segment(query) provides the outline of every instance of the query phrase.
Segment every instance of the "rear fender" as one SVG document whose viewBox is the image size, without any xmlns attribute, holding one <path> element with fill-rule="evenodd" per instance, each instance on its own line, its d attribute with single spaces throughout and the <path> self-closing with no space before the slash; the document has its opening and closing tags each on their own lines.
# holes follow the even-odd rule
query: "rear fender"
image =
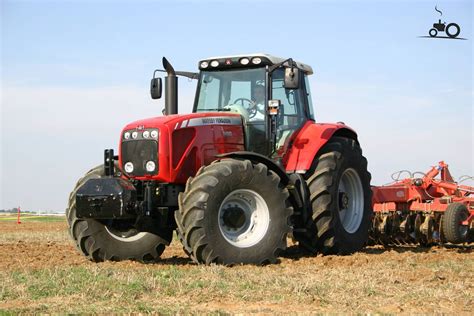
<svg viewBox="0 0 474 316">
<path fill-rule="evenodd" d="M 303 174 L 310 169 L 314 159 L 320 150 L 331 138 L 336 136 L 354 139 L 357 143 L 357 135 L 354 130 L 347 126 L 342 122 L 334 124 L 320 123 L 316 123 L 308 121 L 299 132 L 296 136 L 293 142 L 293 145 L 284 158 L 283 162 L 287 173 L 299 173 Z"/>
</svg>

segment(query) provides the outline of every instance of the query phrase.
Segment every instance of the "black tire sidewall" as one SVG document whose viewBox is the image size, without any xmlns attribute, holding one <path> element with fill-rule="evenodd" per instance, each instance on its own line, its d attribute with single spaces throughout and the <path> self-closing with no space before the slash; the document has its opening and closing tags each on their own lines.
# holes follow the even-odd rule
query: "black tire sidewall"
<svg viewBox="0 0 474 316">
<path fill-rule="evenodd" d="M 311 170 L 306 177 L 311 195 L 311 202 L 313 211 L 312 222 L 315 228 L 315 236 L 312 242 L 316 250 L 326 254 L 350 254 L 363 248 L 367 241 L 372 218 L 372 191 L 370 185 L 370 174 L 367 170 L 367 162 L 357 141 L 348 138 L 335 136 L 324 145 L 314 160 Z M 358 175 L 363 189 L 364 201 L 363 215 L 358 229 L 352 233 L 346 232 L 339 217 L 339 184 L 343 174 L 348 168 L 354 169 Z"/>
<path fill-rule="evenodd" d="M 213 251 L 214 255 L 218 255 L 218 261 L 226 263 L 255 263 L 256 258 L 261 258 L 272 257 L 276 254 L 271 253 L 281 244 L 283 232 L 287 233 L 288 227 L 287 218 L 284 216 L 286 207 L 285 199 L 281 194 L 277 194 L 278 187 L 274 186 L 270 176 L 259 173 L 241 172 L 238 178 L 234 177 L 229 177 L 222 175 L 218 176 L 219 184 L 215 189 L 210 192 L 207 200 L 206 215 L 204 221 L 204 225 L 205 233 L 208 238 L 208 244 Z M 254 245 L 243 248 L 235 246 L 227 241 L 220 230 L 218 213 L 222 202 L 230 193 L 239 189 L 245 189 L 254 191 L 260 195 L 266 203 L 269 211 L 269 226 L 262 239 Z"/>
<path fill-rule="evenodd" d="M 443 220 L 443 230 L 444 236 L 448 242 L 456 244 L 466 242 L 469 237 L 469 228 L 468 226 L 466 235 L 461 234 L 460 230 L 461 226 L 461 221 L 466 220 L 469 216 L 469 212 L 467 208 L 464 204 L 455 202 L 449 205 L 445 212 Z"/>
<path fill-rule="evenodd" d="M 78 189 L 89 179 L 98 178 L 104 175 L 103 164 L 92 169 L 82 178 L 77 183 L 69 199 L 69 205 L 66 214 L 70 234 L 80 251 L 94 261 L 101 261 L 109 259 L 118 260 L 132 259 L 146 262 L 155 260 L 160 256 L 164 249 L 164 245 L 169 243 L 172 238 L 172 229 L 163 233 L 163 238 L 148 232 L 136 240 L 126 241 L 117 239 L 106 229 L 106 225 L 97 220 L 77 218 L 75 204 L 71 205 Z"/>
<path fill-rule="evenodd" d="M 448 37 L 452 38 L 456 38 L 460 33 L 460 26 L 455 23 L 451 23 L 447 25 L 445 31 L 448 36 Z M 451 27 L 455 27 L 456 29 L 456 33 L 451 34 L 450 32 L 449 34 L 449 28 Z"/>
<path fill-rule="evenodd" d="M 144 255 L 150 254 L 154 257 L 161 255 L 161 254 L 164 249 L 155 248 L 164 242 L 162 238 L 151 233 L 146 233 L 136 240 L 126 241 L 117 239 L 111 235 L 104 224 L 96 220 L 90 219 L 84 219 L 88 227 L 87 231 L 91 232 L 90 237 L 84 241 L 86 249 L 97 249 L 98 253 L 89 254 L 95 258 L 93 259 L 100 260 L 108 259 L 110 257 L 113 259 L 120 260 L 131 259 L 143 261 L 152 261 L 153 258 L 143 258 Z M 169 235 L 169 239 L 171 241 L 172 233 L 170 230 Z"/>
<path fill-rule="evenodd" d="M 429 30 L 429 33 L 430 37 L 436 37 L 438 33 L 439 32 L 435 29 L 433 28 Z M 432 35 L 432 31 L 434 31 L 434 35 Z"/>
<path fill-rule="evenodd" d="M 335 233 L 336 243 L 340 253 L 349 253 L 353 251 L 353 249 L 360 249 L 367 242 L 369 229 L 371 221 L 371 196 L 370 181 L 362 155 L 358 153 L 358 151 L 351 148 L 347 142 L 343 142 L 341 153 L 341 158 L 338 162 L 338 166 L 336 172 L 336 183 L 331 189 L 332 201 L 331 206 Z M 347 232 L 344 228 L 339 215 L 339 199 L 338 195 L 339 191 L 338 189 L 343 173 L 350 168 L 356 171 L 360 179 L 364 196 L 364 206 L 362 219 L 358 229 L 352 233 Z"/>
</svg>

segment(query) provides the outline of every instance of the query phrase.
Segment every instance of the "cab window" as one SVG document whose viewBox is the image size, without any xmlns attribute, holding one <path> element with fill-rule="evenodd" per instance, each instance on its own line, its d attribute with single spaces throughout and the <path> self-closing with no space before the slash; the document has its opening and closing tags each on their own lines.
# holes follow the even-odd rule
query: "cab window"
<svg viewBox="0 0 474 316">
<path fill-rule="evenodd" d="M 309 82 L 308 77 L 307 75 L 304 75 L 304 77 L 306 97 L 308 101 L 309 118 L 312 120 L 315 120 L 314 113 L 314 109 L 313 107 L 311 94 Z"/>
<path fill-rule="evenodd" d="M 287 143 L 293 132 L 300 127 L 305 120 L 305 116 L 303 108 L 304 104 L 302 94 L 304 89 L 284 89 L 284 69 L 277 69 L 272 76 L 272 99 L 279 99 L 281 103 L 277 119 L 278 125 L 277 132 L 276 151 L 282 149 Z"/>
</svg>

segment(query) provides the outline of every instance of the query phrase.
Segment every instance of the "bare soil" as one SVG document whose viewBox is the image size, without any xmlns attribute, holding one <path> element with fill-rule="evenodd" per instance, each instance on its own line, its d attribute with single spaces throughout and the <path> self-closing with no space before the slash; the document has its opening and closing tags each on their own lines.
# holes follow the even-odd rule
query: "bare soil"
<svg viewBox="0 0 474 316">
<path fill-rule="evenodd" d="M 176 239 L 165 251 L 160 262 L 153 264 L 143 264 L 131 261 L 95 263 L 89 261 L 81 255 L 67 236 L 67 226 L 65 222 L 27 222 L 20 224 L 13 222 L 0 222 L 0 272 L 33 271 L 54 268 L 82 267 L 93 269 L 140 271 L 145 270 L 155 273 L 172 266 L 184 273 L 191 270 L 193 274 L 216 275 L 240 277 L 242 283 L 228 283 L 234 285 L 248 284 L 251 293 L 263 293 L 261 299 L 242 297 L 238 294 L 224 292 L 205 301 L 199 299 L 199 291 L 196 300 L 191 296 L 184 300 L 189 311 L 213 312 L 218 311 L 234 313 L 279 313 L 284 314 L 288 311 L 305 313 L 322 312 L 337 312 L 428 313 L 439 312 L 470 314 L 474 303 L 474 257 L 472 244 L 459 247 L 406 247 L 386 248 L 379 246 L 369 247 L 351 256 L 308 256 L 298 250 L 296 246 L 290 247 L 281 259 L 279 264 L 262 267 L 248 266 L 226 267 L 200 267 L 189 261 Z M 28 311 L 35 311 L 39 301 L 28 299 L 3 299 L 0 295 L 0 309 L 13 309 L 30 304 Z M 265 294 L 265 286 L 260 289 L 251 287 L 264 284 L 273 286 L 282 292 Z M 45 301 L 51 301 L 51 309 L 45 311 L 65 310 L 54 303 L 59 297 L 49 297 Z M 171 296 L 160 299 L 159 304 L 173 304 Z M 99 312 L 108 310 L 100 308 L 104 302 L 97 302 Z M 16 239 L 5 237 L 12 234 Z M 241 288 L 238 293 L 247 293 Z M 180 309 L 170 309 L 174 313 Z M 226 291 L 233 291 L 232 286 Z"/>
</svg>

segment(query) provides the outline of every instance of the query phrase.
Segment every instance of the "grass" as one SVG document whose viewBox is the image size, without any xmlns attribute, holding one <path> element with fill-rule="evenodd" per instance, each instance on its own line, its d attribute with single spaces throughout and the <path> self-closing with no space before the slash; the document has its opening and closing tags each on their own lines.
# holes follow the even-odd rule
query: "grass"
<svg viewBox="0 0 474 316">
<path fill-rule="evenodd" d="M 9 301 L 8 310 L 14 312 L 35 312 L 54 311 L 64 313 L 129 312 L 187 313 L 197 311 L 219 313 L 223 309 L 227 311 L 262 312 L 269 308 L 274 312 L 285 312 L 284 306 L 291 306 L 296 312 L 305 306 L 311 305 L 320 311 L 363 311 L 387 312 L 385 304 L 389 304 L 403 308 L 420 300 L 434 304 L 444 302 L 449 307 L 452 302 L 451 293 L 456 293 L 457 298 L 469 306 L 473 303 L 471 274 L 474 268 L 474 261 L 457 262 L 449 259 L 429 270 L 428 277 L 420 273 L 420 280 L 413 282 L 407 276 L 411 266 L 401 268 L 397 271 L 380 269 L 376 266 L 355 267 L 348 271 L 346 267 L 333 267 L 327 270 L 296 269 L 271 266 L 264 267 L 239 266 L 231 268 L 220 266 L 185 266 L 141 265 L 139 269 L 115 268 L 107 264 L 95 264 L 76 267 L 54 267 L 36 270 L 0 272 L 0 306 Z M 448 276 L 455 270 L 461 272 L 458 278 L 446 282 L 435 275 L 441 272 Z M 421 280 L 422 286 L 413 286 Z M 335 303 L 339 309 L 334 309 Z"/>
<path fill-rule="evenodd" d="M 23 215 L 25 216 L 20 216 L 20 221 L 23 222 L 61 222 L 65 221 L 65 216 L 51 216 L 31 215 Z M 0 221 L 17 221 L 17 216 L 0 216 Z"/>
<path fill-rule="evenodd" d="M 64 216 L 26 216 L 21 218 L 21 224 L 16 224 L 17 218 L 15 217 L 0 217 L 0 223 L 6 227 L 6 233 L 1 233 L 2 229 L 0 227 L 0 243 L 15 243 L 19 241 L 26 242 L 44 242 L 46 241 L 63 243 L 71 241 L 70 240 L 65 227 L 66 219 Z M 59 224 L 64 223 L 64 227 Z M 51 224 L 55 227 L 50 227 Z"/>
<path fill-rule="evenodd" d="M 233 269 L 215 266 L 209 267 L 194 267 L 186 271 L 174 266 L 170 266 L 158 271 L 153 271 L 145 269 L 131 273 L 127 270 L 103 269 L 99 267 L 56 268 L 37 271 L 17 272 L 1 276 L 5 281 L 0 287 L 0 300 L 20 300 L 27 299 L 38 302 L 53 302 L 55 298 L 62 297 L 68 306 L 54 306 L 67 313 L 86 312 L 93 312 L 97 311 L 95 306 L 104 306 L 108 301 L 111 305 L 103 311 L 128 312 L 135 310 L 137 304 L 142 310 L 162 312 L 161 306 L 167 305 L 166 312 L 192 311 L 188 308 L 195 302 L 202 304 L 218 299 L 231 302 L 244 300 L 248 303 L 258 304 L 261 300 L 278 303 L 281 297 L 302 303 L 314 294 L 323 296 L 328 294 L 318 294 L 320 285 L 314 287 L 307 284 L 302 289 L 299 285 L 284 281 L 284 275 L 275 280 L 264 274 L 259 276 L 252 277 L 251 283 L 243 278 L 240 272 Z M 77 296 L 88 302 L 87 307 L 81 302 L 72 303 Z M 37 306 L 31 310 L 19 308 L 13 311 L 37 311 Z M 289 285 L 290 291 L 286 293 Z M 326 283 L 324 287 L 330 286 Z"/>
<path fill-rule="evenodd" d="M 0 243 L 15 243 L 19 241 L 26 242 L 24 243 L 33 242 L 44 241 L 62 243 L 70 243 L 71 240 L 69 236 L 62 231 L 50 232 L 51 231 L 43 232 L 35 232 L 34 234 L 20 231 L 21 232 L 11 232 L 7 234 L 0 234 Z"/>
</svg>

